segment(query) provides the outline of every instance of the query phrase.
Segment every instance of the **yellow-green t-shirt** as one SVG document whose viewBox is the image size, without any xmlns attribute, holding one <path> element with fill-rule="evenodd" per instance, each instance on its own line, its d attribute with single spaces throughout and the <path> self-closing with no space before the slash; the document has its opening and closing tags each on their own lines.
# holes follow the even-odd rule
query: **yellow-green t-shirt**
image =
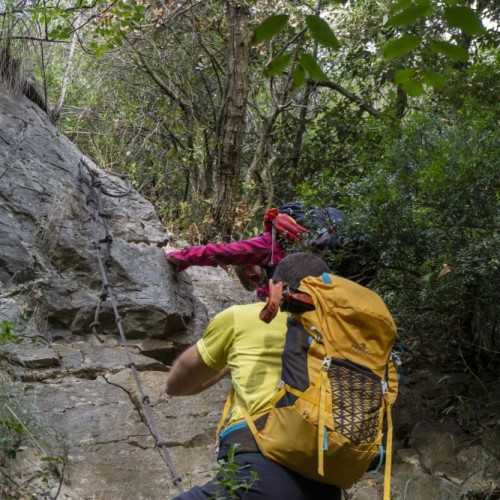
<svg viewBox="0 0 500 500">
<path fill-rule="evenodd" d="M 280 312 L 269 325 L 259 319 L 259 314 L 265 303 L 255 303 L 244 305 L 236 305 L 225 310 L 214 317 L 197 345 L 199 353 L 206 365 L 215 370 L 220 370 L 229 365 L 234 389 L 239 398 L 243 401 L 249 413 L 254 414 L 271 409 L 270 401 L 277 391 L 277 386 L 281 376 L 281 357 L 285 340 L 287 314 Z M 228 424 L 241 420 L 243 416 L 236 402 L 231 411 Z"/>
</svg>

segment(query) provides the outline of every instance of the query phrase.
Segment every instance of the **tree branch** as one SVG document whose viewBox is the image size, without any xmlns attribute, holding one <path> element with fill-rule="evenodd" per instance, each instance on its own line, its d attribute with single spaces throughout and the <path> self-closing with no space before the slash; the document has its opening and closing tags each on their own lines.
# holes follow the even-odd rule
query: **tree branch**
<svg viewBox="0 0 500 500">
<path fill-rule="evenodd" d="M 380 117 L 379 111 L 374 108 L 369 104 L 365 102 L 359 97 L 349 91 L 340 85 L 330 80 L 318 81 L 308 78 L 306 84 L 321 87 L 326 87 L 335 90 L 352 102 L 356 104 L 363 110 L 376 117 Z"/>
<path fill-rule="evenodd" d="M 178 96 L 167 84 L 164 80 L 162 80 L 156 72 L 151 66 L 142 53 L 137 50 L 136 51 L 139 59 L 142 66 L 145 71 L 153 80 L 164 93 L 179 105 L 186 115 L 193 115 L 194 113 L 192 107 Z"/>
</svg>

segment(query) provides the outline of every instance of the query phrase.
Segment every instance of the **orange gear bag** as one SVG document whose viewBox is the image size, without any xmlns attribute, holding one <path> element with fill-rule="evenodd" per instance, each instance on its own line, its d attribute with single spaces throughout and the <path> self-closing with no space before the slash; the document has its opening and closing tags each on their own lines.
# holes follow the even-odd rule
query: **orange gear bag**
<svg viewBox="0 0 500 500">
<path fill-rule="evenodd" d="M 274 228 L 278 235 L 284 236 L 288 241 L 293 242 L 303 241 L 304 236 L 308 233 L 308 229 L 299 224 L 289 215 L 281 213 L 275 208 L 268 210 L 264 216 L 264 226 L 265 230 L 271 232 Z"/>
</svg>

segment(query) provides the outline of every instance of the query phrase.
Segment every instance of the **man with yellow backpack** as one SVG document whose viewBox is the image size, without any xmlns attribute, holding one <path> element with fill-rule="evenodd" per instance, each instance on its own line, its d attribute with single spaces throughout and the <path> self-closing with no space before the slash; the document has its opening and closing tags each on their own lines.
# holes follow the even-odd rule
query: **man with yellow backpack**
<svg viewBox="0 0 500 500">
<path fill-rule="evenodd" d="M 166 392 L 172 396 L 195 394 L 212 385 L 229 371 L 232 378 L 232 389 L 224 410 L 218 432 L 220 461 L 226 459 L 231 449 L 235 449 L 234 460 L 238 467 L 236 480 L 242 482 L 241 490 L 226 495 L 220 490 L 222 481 L 220 477 L 200 487 L 196 487 L 178 497 L 183 500 L 217 498 L 309 500 L 318 498 L 341 499 L 341 488 L 348 488 L 359 479 L 381 453 L 384 416 L 390 422 L 390 409 L 398 391 L 391 351 L 395 336 L 395 325 L 389 312 L 377 294 L 357 284 L 330 274 L 327 265 L 317 256 L 302 252 L 289 255 L 281 261 L 270 284 L 270 296 L 267 302 L 232 307 L 217 315 L 210 323 L 202 338 L 176 360 L 167 379 Z"/>
</svg>

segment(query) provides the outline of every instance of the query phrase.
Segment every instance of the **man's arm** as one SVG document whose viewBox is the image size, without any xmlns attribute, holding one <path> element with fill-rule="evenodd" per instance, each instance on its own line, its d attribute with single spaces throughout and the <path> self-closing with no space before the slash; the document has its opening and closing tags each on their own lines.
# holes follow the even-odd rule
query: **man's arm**
<svg viewBox="0 0 500 500">
<path fill-rule="evenodd" d="M 170 371 L 166 384 L 166 393 L 171 396 L 184 396 L 197 394 L 210 387 L 226 375 L 229 371 L 228 367 L 218 371 L 214 370 L 206 365 L 200 355 L 196 345 L 193 345 L 181 354 L 174 363 Z"/>
</svg>

